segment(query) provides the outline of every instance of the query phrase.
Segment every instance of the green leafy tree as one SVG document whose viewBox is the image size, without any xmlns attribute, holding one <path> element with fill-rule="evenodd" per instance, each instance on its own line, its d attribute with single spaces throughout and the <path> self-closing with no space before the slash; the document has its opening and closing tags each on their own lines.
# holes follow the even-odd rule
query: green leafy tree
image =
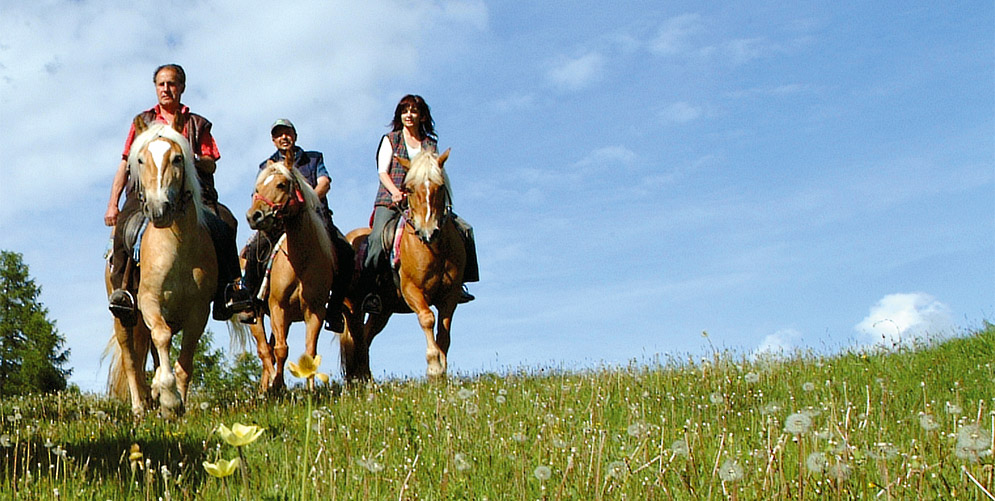
<svg viewBox="0 0 995 501">
<path fill-rule="evenodd" d="M 255 392 L 258 385 L 259 377 L 262 371 L 261 364 L 256 356 L 247 352 L 237 353 L 229 358 L 222 349 L 213 349 L 213 333 L 209 330 L 205 330 L 195 349 L 194 362 L 194 372 L 190 384 L 191 393 L 205 395 L 215 399 L 242 398 Z M 174 361 L 178 356 L 181 343 L 181 336 L 174 336 L 171 348 Z"/>
<path fill-rule="evenodd" d="M 71 370 L 64 367 L 68 361 L 69 350 L 64 348 L 65 340 L 56 329 L 54 321 L 48 320 L 48 310 L 38 301 L 41 290 L 30 276 L 21 254 L 5 250 L 0 252 L 0 396 L 53 392 L 66 389 Z"/>
</svg>

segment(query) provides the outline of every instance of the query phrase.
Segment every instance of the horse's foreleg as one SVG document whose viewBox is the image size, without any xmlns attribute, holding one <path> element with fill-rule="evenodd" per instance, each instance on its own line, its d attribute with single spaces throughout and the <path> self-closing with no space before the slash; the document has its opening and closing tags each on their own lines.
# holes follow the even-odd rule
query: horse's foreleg
<svg viewBox="0 0 995 501">
<path fill-rule="evenodd" d="M 183 402 L 187 401 L 190 380 L 193 374 L 193 362 L 195 351 L 204 330 L 209 313 L 209 303 L 205 303 L 203 308 L 197 308 L 201 311 L 192 311 L 188 317 L 189 321 L 184 326 L 182 330 L 181 350 L 174 368 L 176 376 L 178 389 Z"/>
<path fill-rule="evenodd" d="M 440 363 L 444 374 L 447 370 L 448 364 L 447 357 L 451 339 L 450 335 L 452 318 L 456 307 L 455 301 L 451 304 L 446 304 L 437 306 L 438 312 L 438 324 L 436 340 L 440 350 Z"/>
<path fill-rule="evenodd" d="M 313 358 L 317 355 L 317 345 L 325 315 L 325 309 L 324 305 L 320 304 L 315 308 L 307 308 L 304 313 L 306 334 L 305 343 L 305 353 Z M 313 390 L 315 386 L 314 378 L 308 379 L 308 387 Z"/>
<path fill-rule="evenodd" d="M 287 336 L 290 322 L 286 318 L 284 311 L 271 305 L 271 331 L 273 338 L 274 370 L 274 375 L 272 389 L 281 389 L 286 386 L 284 378 L 284 369 L 289 350 L 287 342 Z"/>
<path fill-rule="evenodd" d="M 408 304 L 417 315 L 419 323 L 424 333 L 426 340 L 426 347 L 427 375 L 430 377 L 437 377 L 445 374 L 445 366 L 444 355 L 436 341 L 434 332 L 436 319 L 434 314 L 430 308 L 428 303 L 418 289 L 413 286 L 407 286 L 405 292 L 405 298 Z"/>
<path fill-rule="evenodd" d="M 257 351 L 262 367 L 262 373 L 260 379 L 259 393 L 264 393 L 271 389 L 274 379 L 275 373 L 273 347 L 268 341 L 262 317 L 260 316 L 256 323 L 250 325 L 250 330 L 257 343 Z"/>
<path fill-rule="evenodd" d="M 128 388 L 132 409 L 135 416 L 141 417 L 147 409 L 149 398 L 149 389 L 145 382 L 144 365 L 146 352 L 136 349 L 137 344 L 136 337 L 140 336 L 139 326 L 125 327 L 115 318 L 114 325 L 114 335 L 119 347 L 119 368 L 123 375 Z M 111 383 L 112 388 L 117 387 L 120 383 L 112 379 Z M 119 374 L 113 374 L 113 379 L 120 378 Z"/>
<path fill-rule="evenodd" d="M 169 352 L 170 344 L 173 333 L 157 310 L 154 315 L 146 315 L 146 322 L 149 326 L 153 343 L 158 354 L 160 363 L 156 370 L 153 378 L 152 391 L 153 398 L 157 398 L 160 404 L 160 414 L 165 418 L 173 418 L 182 415 L 184 411 L 182 397 L 179 391 L 172 366 L 169 362 Z M 149 307 L 142 310 L 150 310 Z"/>
</svg>

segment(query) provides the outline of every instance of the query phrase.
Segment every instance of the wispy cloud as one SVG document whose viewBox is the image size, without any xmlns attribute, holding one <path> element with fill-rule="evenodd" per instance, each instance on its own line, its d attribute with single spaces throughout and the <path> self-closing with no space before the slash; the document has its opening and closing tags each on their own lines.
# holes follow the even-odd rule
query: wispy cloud
<svg viewBox="0 0 995 501">
<path fill-rule="evenodd" d="M 683 101 L 673 103 L 665 107 L 659 114 L 664 123 L 671 124 L 681 124 L 694 121 L 703 116 L 703 109 Z"/>
<path fill-rule="evenodd" d="M 885 296 L 872 307 L 867 317 L 855 326 L 856 330 L 865 335 L 869 342 L 882 347 L 906 346 L 912 344 L 945 337 L 951 334 L 954 325 L 949 307 L 926 293 L 897 293 Z"/>
<path fill-rule="evenodd" d="M 652 52 L 662 55 L 676 55 L 688 52 L 694 48 L 690 39 L 704 29 L 700 15 L 691 13 L 673 17 L 664 22 L 656 37 L 649 42 L 649 47 Z"/>
<path fill-rule="evenodd" d="M 548 80 L 556 87 L 562 90 L 573 91 L 579 90 L 589 86 L 602 78 L 606 59 L 599 52 L 590 52 L 575 58 L 568 58 L 560 60 L 554 63 L 547 73 Z"/>
</svg>

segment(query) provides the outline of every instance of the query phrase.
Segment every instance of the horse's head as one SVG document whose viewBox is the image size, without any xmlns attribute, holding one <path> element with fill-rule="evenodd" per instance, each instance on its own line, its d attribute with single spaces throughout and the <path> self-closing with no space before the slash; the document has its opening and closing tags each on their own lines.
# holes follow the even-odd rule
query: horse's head
<svg viewBox="0 0 995 501">
<path fill-rule="evenodd" d="M 156 227 L 166 227 L 173 223 L 179 214 L 183 213 L 187 202 L 194 203 L 199 219 L 201 202 L 201 191 L 194 164 L 194 157 L 189 142 L 178 130 L 183 130 L 183 115 L 178 115 L 172 127 L 166 124 L 157 123 L 146 128 L 141 118 L 136 118 L 135 123 L 136 136 L 132 144 L 128 159 L 129 177 L 142 204 L 143 212 Z"/>
<path fill-rule="evenodd" d="M 408 202 L 410 209 L 408 220 L 418 237 L 426 244 L 430 244 L 439 233 L 445 216 L 447 212 L 446 177 L 443 167 L 449 155 L 448 149 L 440 155 L 433 151 L 425 149 L 409 162 L 404 159 L 398 159 L 408 170 L 403 187 L 408 194 Z"/>
<path fill-rule="evenodd" d="M 317 204 L 317 197 L 298 171 L 293 166 L 293 154 L 287 155 L 284 163 L 268 161 L 257 177 L 252 203 L 246 214 L 251 229 L 268 232 L 282 227 L 284 218 L 298 214 L 303 209 L 309 210 Z"/>
</svg>

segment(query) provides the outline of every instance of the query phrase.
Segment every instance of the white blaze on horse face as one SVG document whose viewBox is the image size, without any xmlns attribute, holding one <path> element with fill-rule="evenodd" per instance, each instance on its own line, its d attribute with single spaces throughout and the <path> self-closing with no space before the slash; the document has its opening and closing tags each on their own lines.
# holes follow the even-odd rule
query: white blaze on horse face
<svg viewBox="0 0 995 501">
<path fill-rule="evenodd" d="M 427 179 L 424 183 L 425 189 L 425 198 L 426 210 L 424 219 L 426 227 L 430 222 L 432 216 L 431 193 L 430 189 L 431 185 Z"/>
<path fill-rule="evenodd" d="M 156 180 L 157 182 L 154 192 L 165 199 L 164 177 L 165 173 L 163 167 L 166 162 L 166 158 L 172 147 L 171 143 L 162 139 L 157 139 L 148 144 L 147 149 L 151 155 L 157 170 Z"/>
<path fill-rule="evenodd" d="M 267 185 L 272 182 L 275 177 L 275 174 L 270 174 L 263 182 L 264 187 L 266 185 Z"/>
</svg>

